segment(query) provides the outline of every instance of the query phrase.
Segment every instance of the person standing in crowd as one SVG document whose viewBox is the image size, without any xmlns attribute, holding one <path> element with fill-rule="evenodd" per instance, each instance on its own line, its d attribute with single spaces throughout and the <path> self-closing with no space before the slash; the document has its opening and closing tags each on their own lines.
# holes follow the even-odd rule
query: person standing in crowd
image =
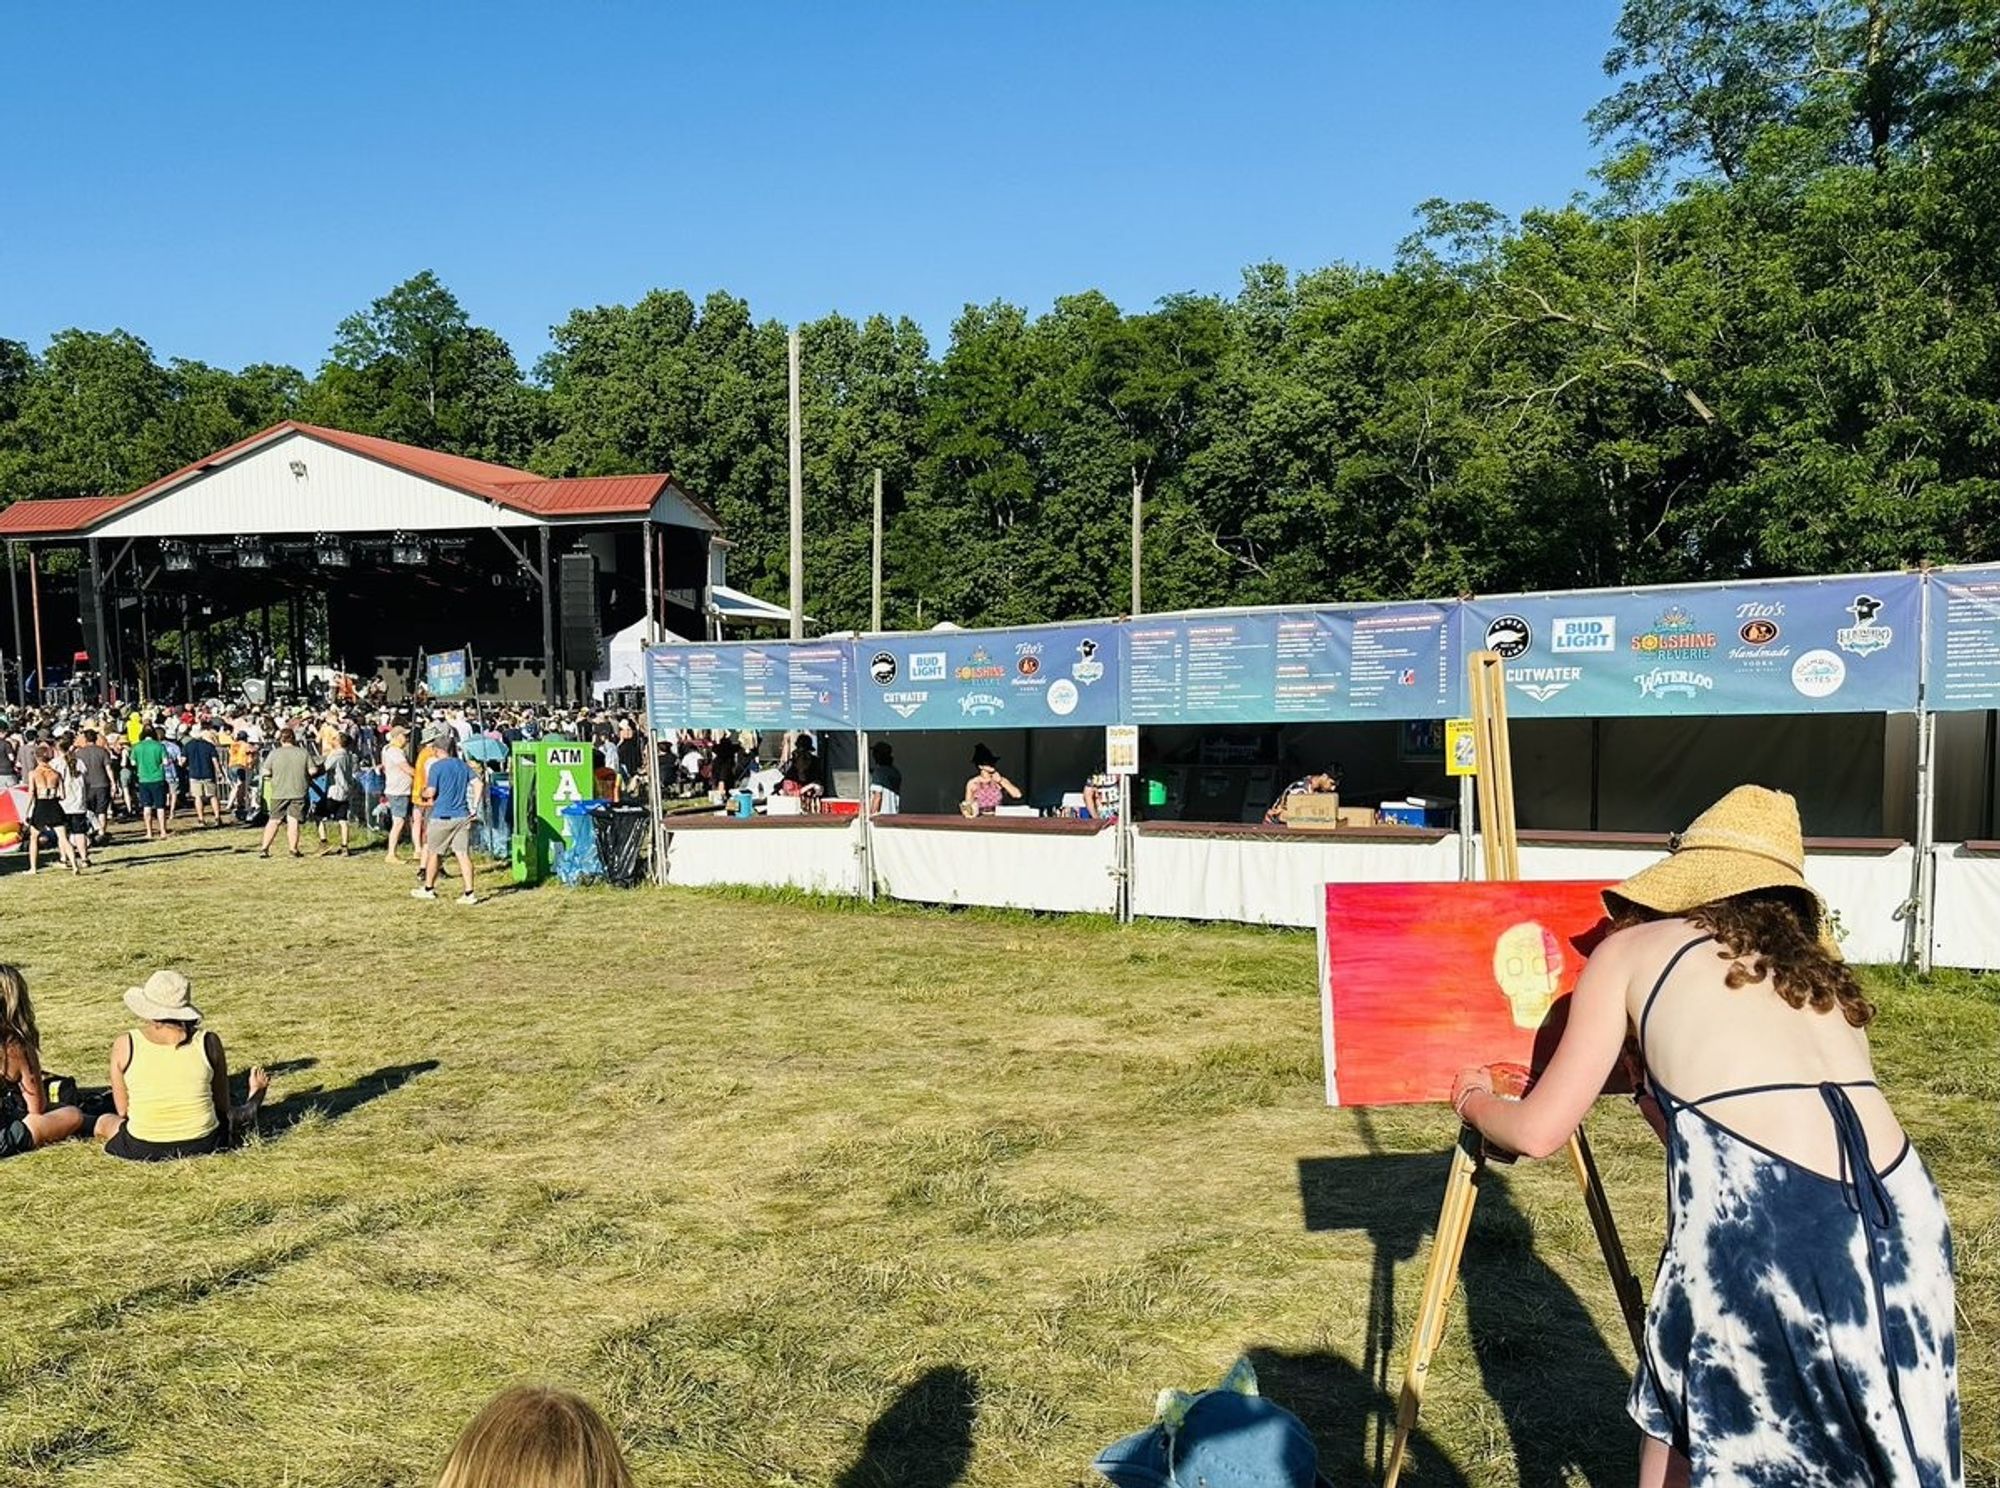
<svg viewBox="0 0 2000 1488">
<path fill-rule="evenodd" d="M 136 740 L 130 738 L 128 733 L 111 733 L 106 736 L 112 754 L 120 808 L 127 817 L 139 814 L 136 791 L 136 767 L 132 751 Z"/>
<path fill-rule="evenodd" d="M 30 875 L 38 873 L 43 831 L 51 832 L 56 838 L 61 860 L 65 866 L 72 866 L 62 802 L 63 778 L 53 764 L 54 749 L 49 744 L 39 744 L 36 749 L 35 763 L 27 779 L 31 803 L 26 835 Z"/>
<path fill-rule="evenodd" d="M 737 784 L 744 756 L 741 744 L 733 731 L 723 731 L 717 738 L 713 748 L 711 765 L 713 782 L 726 793 Z"/>
<path fill-rule="evenodd" d="M 470 856 L 471 772 L 459 755 L 456 735 L 448 730 L 438 741 L 436 756 L 429 761 L 425 779 L 426 829 L 423 850 L 423 882 L 411 891 L 414 898 L 434 901 L 442 858 L 448 852 L 455 857 L 465 890 L 457 901 L 463 905 L 475 905 L 474 872 Z"/>
<path fill-rule="evenodd" d="M 13 725 L 11 721 L 0 721 L 0 790 L 19 784 L 25 777 L 18 773 L 20 753 L 25 743 L 23 730 Z"/>
<path fill-rule="evenodd" d="M 312 772 L 310 756 L 298 745 L 295 731 L 288 727 L 280 730 L 277 746 L 263 760 L 262 773 L 269 786 L 269 817 L 262 835 L 259 857 L 268 858 L 281 821 L 285 827 L 290 856 L 300 858 L 300 824 L 304 817 Z"/>
<path fill-rule="evenodd" d="M 387 742 L 381 753 L 384 797 L 389 817 L 389 828 L 385 860 L 392 865 L 398 862 L 396 847 L 406 827 L 412 830 L 411 861 L 421 862 L 421 852 L 415 840 L 411 819 L 414 770 L 406 751 L 408 731 L 399 725 L 390 729 Z"/>
<path fill-rule="evenodd" d="M 167 826 L 174 819 L 180 794 L 181 768 L 184 759 L 181 744 L 169 734 L 159 740 L 163 750 L 163 760 L 165 795 L 165 805 L 161 831 L 164 838 Z"/>
<path fill-rule="evenodd" d="M 86 808 L 85 772 L 77 760 L 78 749 L 72 745 L 57 760 L 63 779 L 62 802 L 69 848 L 69 861 L 74 873 L 79 874 L 88 867 L 91 836 L 90 820 Z"/>
<path fill-rule="evenodd" d="M 1019 801 L 1023 794 L 1017 785 L 999 771 L 999 758 L 982 742 L 976 745 L 972 758 L 974 773 L 967 783 L 961 805 L 961 812 L 969 817 L 996 814 L 1004 796 Z"/>
<path fill-rule="evenodd" d="M 113 762 L 109 752 L 100 741 L 99 731 L 94 727 L 86 727 L 82 734 L 83 743 L 73 752 L 72 765 L 82 770 L 84 789 L 84 809 L 89 818 L 93 835 L 100 843 L 109 841 L 112 799 Z"/>
<path fill-rule="evenodd" d="M 356 785 L 356 771 L 350 736 L 335 732 L 332 748 L 323 755 L 318 768 L 324 794 L 315 815 L 321 855 L 331 852 L 327 828 L 329 820 L 337 823 L 340 837 L 339 856 L 350 856 L 350 829 Z"/>
<path fill-rule="evenodd" d="M 197 826 L 223 824 L 217 784 L 219 753 L 206 725 L 198 723 L 182 747 L 191 804 Z M 205 808 L 213 808 L 214 822 L 208 822 Z"/>
<path fill-rule="evenodd" d="M 410 821 L 410 835 L 418 866 L 418 876 L 421 884 L 424 872 L 426 827 L 428 814 L 428 772 L 431 764 L 439 757 L 445 737 L 455 737 L 447 725 L 436 725 L 426 738 L 414 761 Z"/>
<path fill-rule="evenodd" d="M 615 748 L 615 757 L 621 794 L 636 791 L 645 774 L 645 757 L 644 744 L 632 720 L 626 719 L 619 723 Z"/>
<path fill-rule="evenodd" d="M 875 816 L 894 815 L 900 813 L 900 796 L 903 780 L 902 773 L 894 762 L 892 747 L 887 740 L 877 740 L 871 746 L 870 785 L 870 815 Z"/>
<path fill-rule="evenodd" d="M 1492 1067 L 1462 1070 L 1452 1095 L 1455 1112 L 1497 1146 L 1534 1158 L 1560 1150 L 1598 1096 L 1634 1035 L 1645 1074 L 1638 1104 L 1667 1145 L 1669 1223 L 1628 1412 L 1645 1436 L 1638 1477 L 1643 1488 L 1672 1483 L 1954 1485 L 1962 1481 L 1952 1242 L 1941 1195 L 1875 1080 L 1866 1030 L 1876 1011 L 1840 954 L 1823 901 L 1807 882 L 1800 820 L 1792 796 L 1747 785 L 1728 793 L 1675 839 L 1668 856 L 1603 894 L 1614 931 L 1588 956 L 1548 1066 L 1519 1100 L 1497 1095 Z"/>
</svg>

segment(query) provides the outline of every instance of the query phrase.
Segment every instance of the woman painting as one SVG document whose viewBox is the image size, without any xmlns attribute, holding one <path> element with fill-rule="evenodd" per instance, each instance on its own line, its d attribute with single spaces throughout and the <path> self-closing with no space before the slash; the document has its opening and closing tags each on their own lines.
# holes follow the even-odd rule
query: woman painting
<svg viewBox="0 0 2000 1488">
<path fill-rule="evenodd" d="M 1604 895 L 1615 927 L 1584 967 L 1561 1041 L 1544 1074 L 1518 1102 L 1495 1096 L 1490 1069 L 1463 1070 L 1453 1098 L 1459 1114 L 1499 1147 L 1539 1157 L 1566 1143 L 1635 1032 L 1647 1072 L 1641 1105 L 1667 1144 L 1670 1220 L 1628 1411 L 1642 1430 L 1641 1485 L 1889 1485 L 1942 1488 L 1962 1483 L 1950 1230 L 1938 1191 L 1873 1078 L 1866 1026 L 1875 1013 L 1832 940 L 1823 903 L 1804 881 L 1801 827 L 1791 796 L 1742 786 L 1707 811 L 1673 844 L 1672 854 Z"/>
<path fill-rule="evenodd" d="M 999 758 L 983 743 L 976 744 L 972 759 L 975 774 L 967 781 L 960 811 L 967 816 L 994 815 L 1005 797 L 1018 801 L 1023 793 L 1015 783 L 999 772 Z"/>
<path fill-rule="evenodd" d="M 262 1068 L 251 1068 L 246 1103 L 231 1110 L 226 1055 L 218 1035 L 200 1031 L 201 1012 L 191 1001 L 191 983 L 177 970 L 156 971 L 142 987 L 128 988 L 123 1000 L 140 1024 L 113 1042 L 110 1072 L 116 1114 L 99 1117 L 94 1131 L 110 1155 L 133 1161 L 156 1162 L 223 1151 L 253 1126 L 270 1080 Z"/>
</svg>

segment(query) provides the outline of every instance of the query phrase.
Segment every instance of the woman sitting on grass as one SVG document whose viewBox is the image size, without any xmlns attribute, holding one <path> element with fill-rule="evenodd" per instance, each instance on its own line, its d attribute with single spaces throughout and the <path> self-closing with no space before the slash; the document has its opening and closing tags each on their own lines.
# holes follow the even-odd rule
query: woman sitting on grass
<svg viewBox="0 0 2000 1488">
<path fill-rule="evenodd" d="M 85 1123 L 82 1111 L 74 1105 L 48 1105 L 40 1064 L 38 1027 L 24 974 L 14 965 L 0 964 L 0 1158 L 10 1157 L 80 1134 Z"/>
<path fill-rule="evenodd" d="M 632 1488 L 633 1480 L 616 1437 L 600 1414 L 577 1393 L 548 1387 L 522 1385 L 504 1390 L 485 1406 L 461 1434 L 440 1476 L 438 1488 Z"/>
<path fill-rule="evenodd" d="M 123 1000 L 142 1025 L 113 1042 L 110 1077 L 117 1114 L 99 1117 L 94 1133 L 112 1156 L 151 1163 L 224 1151 L 253 1127 L 270 1080 L 262 1068 L 251 1068 L 247 1100 L 233 1111 L 229 1103 L 227 1056 L 218 1035 L 199 1031 L 201 1013 L 192 1003 L 189 979 L 175 970 L 156 971 L 142 988 L 127 989 Z"/>
</svg>

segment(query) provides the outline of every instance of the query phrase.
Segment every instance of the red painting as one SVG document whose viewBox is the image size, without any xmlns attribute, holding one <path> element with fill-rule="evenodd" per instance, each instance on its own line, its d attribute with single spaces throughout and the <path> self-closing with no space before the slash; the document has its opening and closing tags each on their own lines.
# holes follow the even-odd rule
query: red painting
<svg viewBox="0 0 2000 1488">
<path fill-rule="evenodd" d="M 1582 965 L 1603 931 L 1605 920 L 1599 883 L 1470 883 L 1327 884 L 1320 938 L 1322 1013 L 1328 1102 L 1353 1107 L 1449 1100 L 1454 1077 L 1464 1066 L 1508 1062 L 1538 1069 L 1546 1064 Z"/>
</svg>

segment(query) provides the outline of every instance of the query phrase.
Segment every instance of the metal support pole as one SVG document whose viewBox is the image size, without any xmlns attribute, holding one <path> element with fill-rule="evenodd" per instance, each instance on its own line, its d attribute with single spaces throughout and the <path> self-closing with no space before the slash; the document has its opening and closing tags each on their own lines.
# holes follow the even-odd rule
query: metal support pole
<svg viewBox="0 0 2000 1488">
<path fill-rule="evenodd" d="M 36 667 L 36 695 L 38 700 L 44 697 L 46 692 L 46 678 L 43 642 L 43 632 L 39 591 L 39 558 L 33 546 L 27 545 L 34 648 Z"/>
<path fill-rule="evenodd" d="M 190 605 L 188 597 L 184 594 L 180 596 L 180 647 L 183 672 L 183 684 L 186 690 L 184 700 L 191 708 L 197 695 L 194 679 L 192 640 L 190 632 Z"/>
<path fill-rule="evenodd" d="M 790 638 L 796 641 L 803 639 L 804 620 L 802 445 L 800 376 L 800 332 L 793 330 L 788 339 L 789 392 L 788 400 L 789 440 L 789 506 Z"/>
<path fill-rule="evenodd" d="M 644 596 L 644 608 L 643 645 L 652 645 L 660 639 L 655 628 L 655 602 L 653 526 L 649 517 L 642 522 L 640 527 L 642 554 L 642 588 Z"/>
<path fill-rule="evenodd" d="M 650 837 L 652 852 L 651 875 L 655 884 L 664 884 L 666 880 L 667 833 L 665 829 L 663 811 L 664 801 L 659 764 L 661 741 L 659 731 L 655 728 L 650 683 L 651 669 L 649 663 L 645 668 L 647 680 L 645 730 L 647 749 L 648 807 L 651 818 Z"/>
<path fill-rule="evenodd" d="M 1138 469 L 1135 465 L 1131 470 L 1130 553 L 1131 573 L 1129 614 L 1136 617 L 1142 613 L 1141 587 L 1143 486 Z"/>
<path fill-rule="evenodd" d="M 10 539 L 7 543 L 7 556 L 14 637 L 13 652 L 16 669 L 16 701 L 26 706 L 24 633 L 22 628 L 16 543 Z"/>
<path fill-rule="evenodd" d="M 1912 965 L 1922 974 L 1932 970 L 1933 909 L 1935 878 L 1933 855 L 1935 834 L 1935 717 L 1929 710 L 1929 645 L 1921 638 L 1918 644 L 1917 765 L 1916 817 L 1911 897 L 1905 907 L 1906 931 L 1905 964 Z M 1921 581 L 1919 638 L 1929 637 L 1933 584 L 1927 572 Z"/>
<path fill-rule="evenodd" d="M 881 633 L 883 626 L 883 471 L 877 466 L 873 471 L 872 582 L 871 629 L 874 633 Z"/>
<path fill-rule="evenodd" d="M 860 832 L 856 852 L 859 863 L 863 898 L 872 903 L 876 898 L 876 884 L 873 855 L 873 816 L 870 748 L 870 736 L 866 730 L 858 730 L 857 742 L 860 759 Z"/>
<path fill-rule="evenodd" d="M 1466 775 L 1459 778 L 1459 875 L 1462 882 L 1473 882 L 1479 877 L 1476 852 L 1477 848 L 1475 833 L 1476 781 L 1474 776 Z"/>
<path fill-rule="evenodd" d="M 99 543 L 95 538 L 88 540 L 88 559 L 91 571 L 93 608 L 97 649 L 101 652 L 109 652 L 103 602 L 102 575 L 100 566 Z M 103 654 L 91 658 L 98 669 L 98 683 L 100 699 L 107 695 L 106 690 L 108 684 L 107 659 Z"/>
<path fill-rule="evenodd" d="M 545 525 L 539 528 L 539 576 L 541 595 L 545 704 L 553 709 L 557 702 L 555 659 L 554 623 L 552 604 L 550 543 L 549 529 Z"/>
</svg>

